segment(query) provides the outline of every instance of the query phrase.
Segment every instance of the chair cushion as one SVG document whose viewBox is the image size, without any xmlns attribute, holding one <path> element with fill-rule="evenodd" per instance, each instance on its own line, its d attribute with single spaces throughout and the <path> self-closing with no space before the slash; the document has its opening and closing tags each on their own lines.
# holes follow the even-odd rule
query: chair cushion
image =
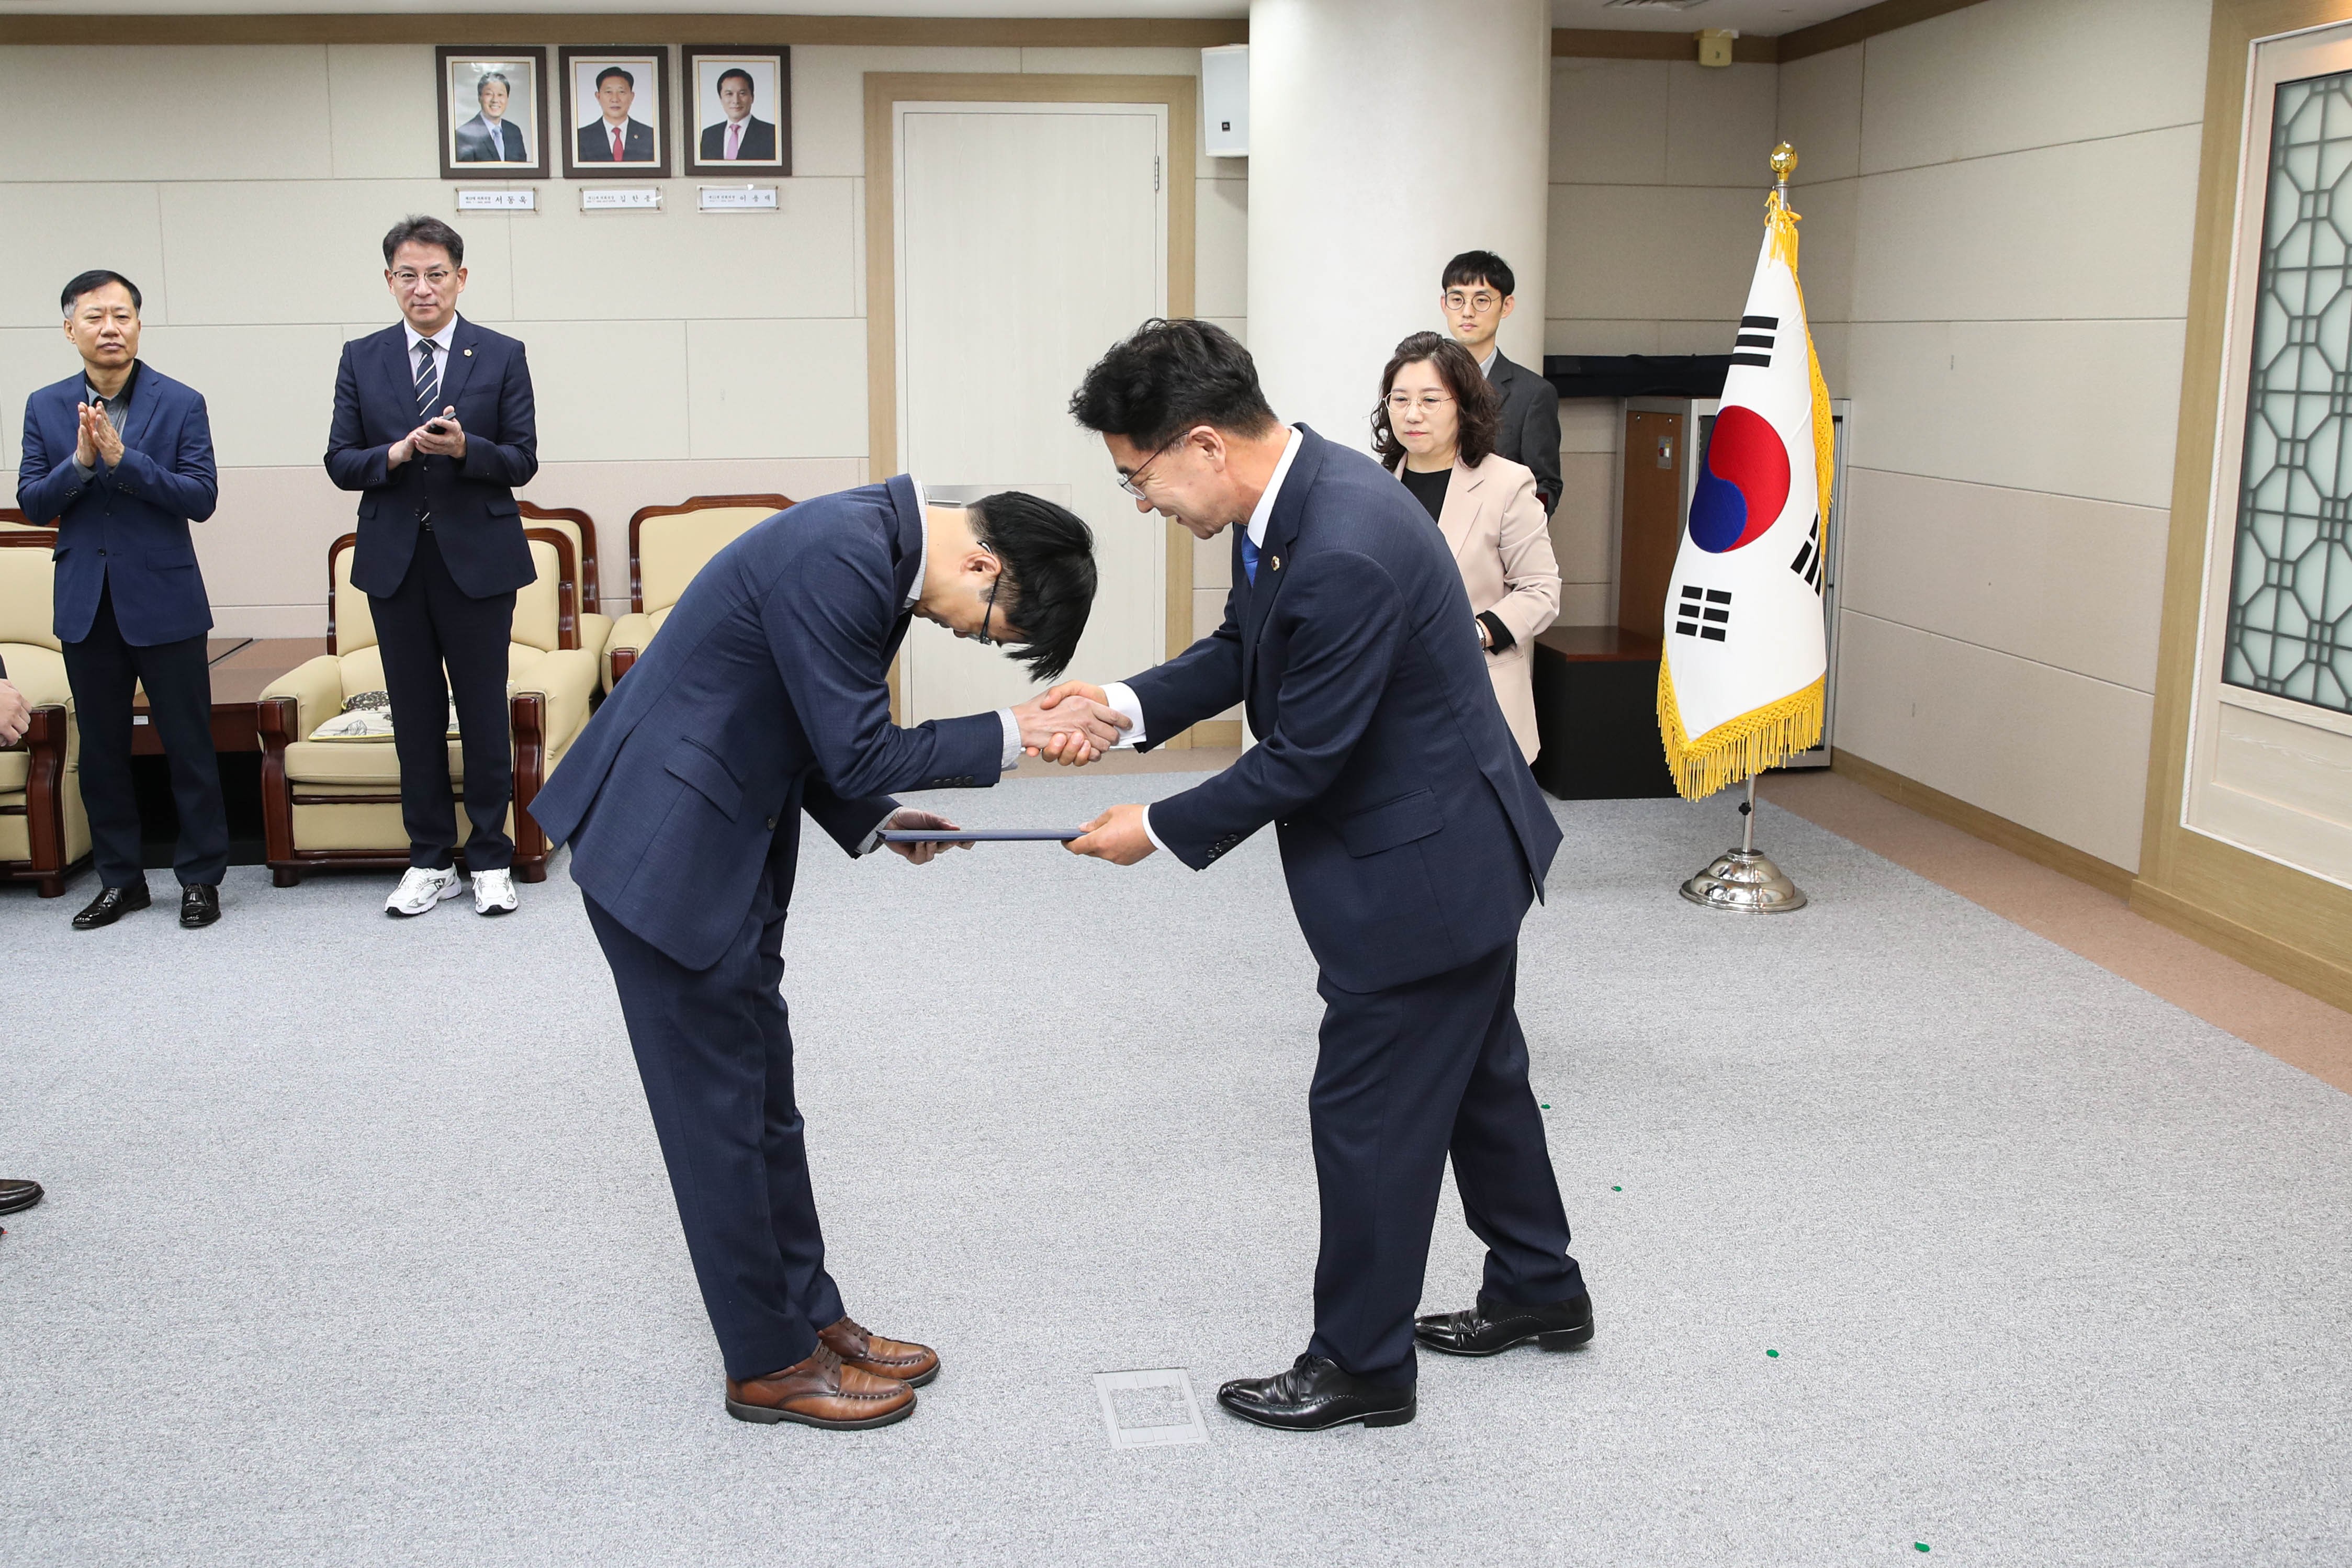
<svg viewBox="0 0 2352 1568">
<path fill-rule="evenodd" d="M 298 786 L 318 785 L 353 788 L 367 786 L 379 792 L 398 790 L 399 767 L 396 750 L 392 746 L 307 740 L 289 744 L 286 754 L 287 777 Z M 463 780 L 461 745 L 454 739 L 447 744 L 448 764 L 453 782 Z"/>
<path fill-rule="evenodd" d="M 54 568 L 49 549 L 14 546 L 0 549 L 0 658 L 10 658 L 12 679 L 15 664 L 6 645 L 18 643 L 55 650 L 61 646 L 54 634 Z"/>
<path fill-rule="evenodd" d="M 648 612 L 664 609 L 675 603 L 696 574 L 720 549 L 774 512 L 762 507 L 709 508 L 646 517 L 637 527 L 639 579 L 643 602 Z"/>
<path fill-rule="evenodd" d="M 0 806 L 23 804 L 21 800 L 10 800 L 4 798 L 12 794 L 21 795 L 28 787 L 30 754 L 26 749 L 0 751 Z"/>
</svg>

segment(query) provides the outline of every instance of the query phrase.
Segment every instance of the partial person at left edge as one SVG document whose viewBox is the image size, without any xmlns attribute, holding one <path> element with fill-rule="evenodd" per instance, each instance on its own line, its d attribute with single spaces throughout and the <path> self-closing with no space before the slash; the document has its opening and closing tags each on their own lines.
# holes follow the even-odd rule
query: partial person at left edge
<svg viewBox="0 0 2352 1568">
<path fill-rule="evenodd" d="M 84 361 L 80 372 L 33 392 L 26 404 L 17 501 L 28 520 L 56 526 L 54 620 L 78 716 L 82 789 L 101 891 L 72 921 L 76 930 L 98 929 L 150 904 L 131 768 L 134 688 L 144 685 L 152 727 L 167 756 L 180 831 L 173 863 L 182 887 L 181 925 L 194 929 L 215 922 L 230 842 L 213 738 L 206 634 L 214 623 L 189 526 L 214 514 L 218 481 L 204 397 L 138 360 L 142 296 L 121 273 L 95 269 L 76 277 L 62 292 L 63 330 Z"/>
</svg>

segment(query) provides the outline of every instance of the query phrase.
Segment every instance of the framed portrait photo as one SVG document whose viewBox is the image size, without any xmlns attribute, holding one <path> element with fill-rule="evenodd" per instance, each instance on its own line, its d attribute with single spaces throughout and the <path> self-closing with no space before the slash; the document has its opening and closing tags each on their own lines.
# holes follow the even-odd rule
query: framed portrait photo
<svg viewBox="0 0 2352 1568">
<path fill-rule="evenodd" d="M 693 45 L 682 47 L 682 84 L 686 100 L 686 168 L 689 173 L 703 175 L 731 173 L 790 176 L 792 171 L 790 49 L 782 47 L 741 47 Z"/>
<path fill-rule="evenodd" d="M 440 161 L 443 179 L 495 178 L 546 178 L 549 173 L 547 134 L 549 120 L 543 49 L 529 47 L 504 48 L 442 46 L 436 50 L 440 112 Z"/>
<path fill-rule="evenodd" d="M 565 93 L 564 172 L 570 178 L 665 179 L 672 173 L 671 107 L 668 101 L 667 50 L 664 46 L 635 48 L 568 47 L 559 49 L 559 71 Z"/>
</svg>

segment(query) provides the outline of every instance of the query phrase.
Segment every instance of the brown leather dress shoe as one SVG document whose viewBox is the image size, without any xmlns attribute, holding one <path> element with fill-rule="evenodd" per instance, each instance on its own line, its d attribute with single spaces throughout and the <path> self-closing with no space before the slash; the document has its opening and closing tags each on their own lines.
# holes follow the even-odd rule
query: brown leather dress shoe
<svg viewBox="0 0 2352 1568">
<path fill-rule="evenodd" d="M 846 1316 L 818 1332 L 821 1343 L 835 1353 L 845 1365 L 874 1375 L 901 1382 L 910 1388 L 926 1385 L 936 1377 L 940 1364 L 935 1352 L 924 1345 L 877 1336 Z"/>
<path fill-rule="evenodd" d="M 753 1380 L 727 1380 L 726 1409 L 736 1419 L 762 1424 L 791 1422 L 832 1429 L 858 1429 L 889 1425 L 911 1414 L 918 1398 L 908 1385 L 847 1366 L 823 1343 L 814 1354 L 798 1364 Z"/>
</svg>

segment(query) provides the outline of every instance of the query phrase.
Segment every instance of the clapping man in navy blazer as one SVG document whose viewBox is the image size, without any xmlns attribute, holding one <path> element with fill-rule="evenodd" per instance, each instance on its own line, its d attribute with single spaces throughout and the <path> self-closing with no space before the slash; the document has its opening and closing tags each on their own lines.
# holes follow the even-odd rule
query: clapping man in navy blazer
<svg viewBox="0 0 2352 1568">
<path fill-rule="evenodd" d="M 460 731 L 466 810 L 471 831 L 464 848 L 478 915 L 499 915 L 516 908 L 508 817 L 513 789 L 506 685 L 516 592 L 537 576 L 513 492 L 538 471 L 532 386 L 522 343 L 460 318 L 456 308 L 467 281 L 462 237 L 437 218 L 412 216 L 394 225 L 383 241 L 386 281 L 404 322 L 344 345 L 325 467 L 337 486 L 362 492 L 350 580 L 369 598 L 390 702 L 411 866 L 384 906 L 394 916 L 418 916 L 463 891 L 455 863 L 457 842 L 445 719 L 453 701 Z"/>
<path fill-rule="evenodd" d="M 1313 1340 L 1288 1372 L 1225 1384 L 1220 1404 L 1259 1425 L 1295 1429 L 1402 1424 L 1415 1415 L 1415 1347 L 1480 1356 L 1528 1343 L 1565 1349 L 1591 1338 L 1591 1311 L 1549 1155 L 1514 1003 L 1517 930 L 1562 838 L 1496 704 L 1458 570 L 1418 503 L 1368 456 L 1276 421 L 1242 345 L 1206 322 L 1151 321 L 1091 369 L 1071 404 L 1079 423 L 1100 434 L 1129 496 L 1205 538 L 1234 527 L 1233 584 L 1223 625 L 1176 658 L 1107 690 L 1073 682 L 1055 690 L 1122 712 L 1138 745 L 1157 744 L 1242 702 L 1259 743 L 1215 778 L 1150 806 L 1114 806 L 1071 849 L 1125 865 L 1163 849 L 1200 871 L 1271 822 L 1326 1008 L 1308 1106 L 1322 1206 Z M 1450 1151 L 1467 1223 L 1488 1248 L 1475 1307 L 1415 1321 L 1444 1163 Z"/>
<path fill-rule="evenodd" d="M 134 687 L 144 685 L 152 727 L 166 751 L 180 828 L 173 865 L 182 888 L 181 925 L 194 929 L 219 918 L 218 887 L 228 862 L 228 830 L 212 734 L 207 637 L 213 621 L 189 527 L 213 515 L 218 486 L 205 399 L 139 361 L 141 291 L 111 270 L 77 276 L 63 290 L 64 330 L 84 361 L 80 372 L 33 393 L 26 407 L 17 503 L 29 519 L 57 527 L 54 632 L 61 644 L 80 734 L 79 779 L 102 890 L 72 921 L 76 929 L 97 929 L 150 904 L 131 769 Z"/>
<path fill-rule="evenodd" d="M 898 807 L 893 790 L 990 786 L 1028 749 L 1086 761 L 1115 742 L 1122 721 L 1079 698 L 902 727 L 892 722 L 886 672 L 914 615 L 968 638 L 1007 644 L 1043 679 L 1063 670 L 1087 622 L 1097 580 L 1088 529 L 1062 507 L 1012 491 L 964 507 L 927 505 L 916 482 L 902 476 L 804 502 L 758 524 L 710 559 L 529 809 L 552 839 L 570 843 L 572 873 L 612 970 L 706 1308 L 724 1356 L 727 1409 L 740 1420 L 846 1428 L 901 1420 L 940 1364 L 927 1346 L 875 1336 L 851 1318 L 828 1272 L 794 1096 L 782 948 L 803 811 L 853 856 L 876 849 L 883 828 L 951 830 L 936 813 Z M 893 842 L 892 850 L 920 864 L 937 846 Z"/>
</svg>

